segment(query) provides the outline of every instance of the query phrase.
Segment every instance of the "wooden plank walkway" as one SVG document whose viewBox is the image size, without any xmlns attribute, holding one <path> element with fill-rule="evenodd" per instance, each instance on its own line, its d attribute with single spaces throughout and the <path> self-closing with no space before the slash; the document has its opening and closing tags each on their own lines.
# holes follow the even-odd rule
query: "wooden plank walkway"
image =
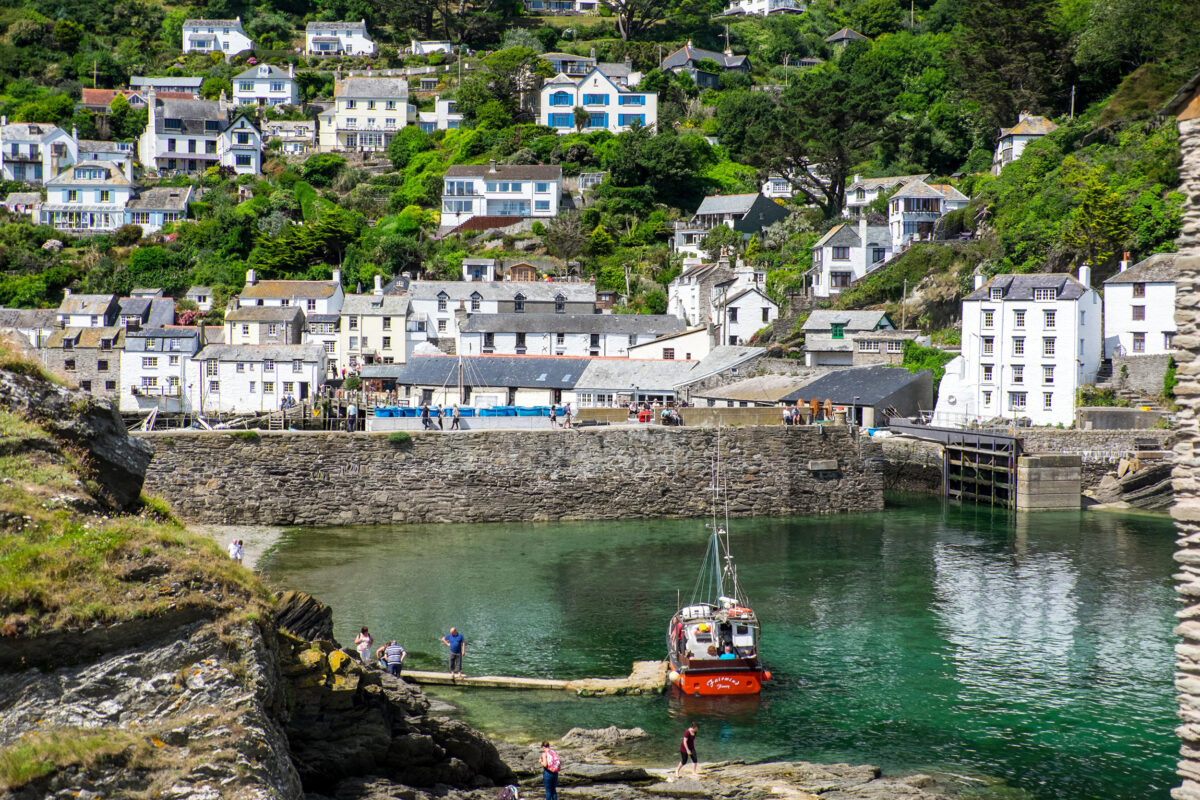
<svg viewBox="0 0 1200 800">
<path fill-rule="evenodd" d="M 543 690 L 572 691 L 581 696 L 593 696 L 650 694 L 661 693 L 666 685 L 666 663 L 657 661 L 640 661 L 634 663 L 632 673 L 627 678 L 562 680 L 505 676 L 473 676 L 454 678 L 450 673 L 414 670 L 403 670 L 402 679 L 420 685 L 437 685 L 524 690 Z"/>
</svg>

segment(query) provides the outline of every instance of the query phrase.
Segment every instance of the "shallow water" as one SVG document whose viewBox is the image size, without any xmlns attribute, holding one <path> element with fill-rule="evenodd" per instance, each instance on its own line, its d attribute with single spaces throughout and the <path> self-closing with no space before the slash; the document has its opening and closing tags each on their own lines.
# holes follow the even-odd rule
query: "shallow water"
<svg viewBox="0 0 1200 800">
<path fill-rule="evenodd" d="M 764 625 L 762 655 L 775 677 L 760 699 L 737 703 L 651 698 L 578 698 L 562 693 L 438 690 L 438 694 L 462 707 L 466 720 L 494 734 L 531 739 L 558 737 L 572 726 L 639 725 L 654 735 L 638 755 L 669 763 L 685 718 L 699 717 L 701 759 L 780 758 L 879 764 L 889 771 L 940 770 L 999 779 L 1008 788 L 988 795 L 1021 798 L 1165 799 L 1174 778 L 1172 524 L 1162 518 L 1075 512 L 1012 515 L 922 499 L 892 498 L 885 512 L 834 517 L 734 520 L 732 541 L 742 581 Z M 698 521 L 658 521 L 332 528 L 288 532 L 260 564 L 277 583 L 311 592 L 335 608 L 335 633 L 344 644 L 366 623 L 377 638 L 394 636 L 409 649 L 413 668 L 445 668 L 441 633 L 454 624 L 468 637 L 466 672 L 567 678 L 626 675 L 633 660 L 660 658 L 665 628 L 680 589 L 687 601 L 707 541 Z"/>
</svg>

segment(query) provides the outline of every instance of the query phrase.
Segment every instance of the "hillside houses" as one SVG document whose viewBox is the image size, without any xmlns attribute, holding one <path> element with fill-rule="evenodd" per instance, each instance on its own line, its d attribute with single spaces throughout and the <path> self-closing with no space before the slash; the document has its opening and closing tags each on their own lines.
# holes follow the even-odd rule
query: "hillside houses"
<svg viewBox="0 0 1200 800">
<path fill-rule="evenodd" d="M 1047 118 L 1030 114 L 1026 112 L 1020 112 L 1017 124 L 1011 128 L 1002 128 L 993 161 L 992 174 L 999 175 L 1006 165 L 1019 158 L 1028 144 L 1049 134 L 1058 128 L 1057 124 Z"/>
<path fill-rule="evenodd" d="M 844 223 L 835 226 L 813 245 L 813 265 L 808 272 L 807 281 L 813 296 L 823 298 L 836 296 L 872 271 L 881 267 L 890 259 L 893 251 L 891 233 L 887 226 L 870 226 L 865 216 L 859 218 L 857 224 Z"/>
<path fill-rule="evenodd" d="M 937 222 L 949 212 L 966 207 L 970 199 L 949 184 L 929 184 L 921 180 L 914 180 L 903 187 L 888 199 L 888 223 L 891 234 L 893 251 L 899 251 L 914 242 L 932 240 Z"/>
<path fill-rule="evenodd" d="M 254 44 L 245 31 L 240 17 L 233 19 L 186 19 L 182 27 L 182 48 L 183 52 L 212 52 L 221 53 L 227 58 L 247 50 L 253 49 Z"/>
<path fill-rule="evenodd" d="M 295 79 L 294 66 L 289 66 L 287 70 L 267 64 L 259 64 L 236 75 L 232 80 L 234 105 L 253 105 L 265 107 L 284 105 L 297 105 L 299 101 L 299 90 Z"/>
<path fill-rule="evenodd" d="M 467 355 L 489 354 L 612 357 L 627 357 L 630 348 L 681 330 L 684 324 L 676 317 L 668 315 L 610 314 L 593 314 L 500 313 L 496 314 L 467 314 L 465 320 L 460 321 L 457 352 Z"/>
<path fill-rule="evenodd" d="M 76 140 L 70 134 L 54 125 L 35 123 L 9 123 L 6 117 L 0 117 L 0 177 L 4 180 L 40 184 L 57 175 L 77 160 L 78 152 Z"/>
<path fill-rule="evenodd" d="M 442 197 L 441 224 L 444 228 L 452 228 L 478 217 L 493 218 L 494 227 L 517 222 L 527 218 L 550 218 L 558 216 L 562 194 L 562 167 L 534 165 L 498 165 L 494 160 L 486 165 L 453 165 L 445 172 Z"/>
<path fill-rule="evenodd" d="M 397 131 L 417 120 L 416 108 L 409 103 L 409 88 L 407 80 L 402 78 L 353 76 L 334 81 L 334 104 L 319 116 L 319 145 L 322 152 L 352 151 L 363 152 L 384 152 Z"/>
<path fill-rule="evenodd" d="M 624 83 L 597 67 L 578 79 L 562 73 L 542 84 L 538 121 L 560 133 L 571 133 L 580 128 L 585 131 L 602 130 L 618 133 L 636 126 L 655 126 L 658 118 L 658 98 L 656 92 L 634 92 Z M 576 119 L 575 109 L 583 109 L 580 119 Z"/>
<path fill-rule="evenodd" d="M 152 91 L 149 95 L 148 124 L 138 143 L 139 160 L 143 168 L 163 174 L 186 173 L 201 173 L 213 166 L 228 166 L 239 174 L 257 174 L 261 169 L 262 142 L 260 132 L 254 123 L 226 103 L 202 100 L 159 100 Z"/>
<path fill-rule="evenodd" d="M 748 74 L 751 68 L 750 59 L 744 55 L 735 55 L 729 50 L 718 52 L 695 47 L 689 40 L 685 46 L 664 57 L 659 67 L 665 72 L 688 75 L 700 89 L 718 88 L 721 74 L 732 71 Z M 711 64 L 718 66 L 719 71 L 712 71 Z"/>
<path fill-rule="evenodd" d="M 929 178 L 930 174 L 908 175 L 879 178 L 865 178 L 856 174 L 846 190 L 845 195 L 844 216 L 859 216 L 866 212 L 866 207 L 881 197 L 914 181 L 923 181 Z"/>
<path fill-rule="evenodd" d="M 372 55 L 375 51 L 375 43 L 368 35 L 364 18 L 358 22 L 335 21 L 331 22 L 312 21 L 307 24 L 305 32 L 305 54 L 321 56 L 340 55 Z"/>
</svg>

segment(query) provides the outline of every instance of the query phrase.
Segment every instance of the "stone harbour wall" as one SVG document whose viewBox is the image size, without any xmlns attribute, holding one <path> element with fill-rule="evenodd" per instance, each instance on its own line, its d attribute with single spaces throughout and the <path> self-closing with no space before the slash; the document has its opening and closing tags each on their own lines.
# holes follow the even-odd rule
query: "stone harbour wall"
<svg viewBox="0 0 1200 800">
<path fill-rule="evenodd" d="M 709 511 L 712 458 L 717 446 L 717 430 L 649 427 L 633 429 L 584 429 L 519 432 L 414 433 L 408 443 L 392 444 L 385 435 L 314 432 L 170 432 L 138 435 L 155 449 L 144 491 L 164 498 L 184 520 L 212 524 L 309 525 L 615 519 L 705 515 Z M 882 509 L 882 475 L 875 462 L 865 459 L 847 429 L 828 426 L 772 427 L 729 428 L 720 432 L 721 470 L 728 484 L 731 513 L 741 516 L 831 513 Z"/>
</svg>

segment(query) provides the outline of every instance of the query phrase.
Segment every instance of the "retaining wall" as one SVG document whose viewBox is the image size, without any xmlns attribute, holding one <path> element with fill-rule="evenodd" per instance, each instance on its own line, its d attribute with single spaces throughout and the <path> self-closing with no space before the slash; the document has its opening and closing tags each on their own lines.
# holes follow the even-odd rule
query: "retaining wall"
<svg viewBox="0 0 1200 800">
<path fill-rule="evenodd" d="M 1019 429 L 1017 433 L 1022 442 L 1022 449 L 1027 454 L 1067 454 L 1080 456 L 1082 464 L 1082 486 L 1085 491 L 1096 487 L 1109 472 L 1115 469 L 1120 460 L 1136 450 L 1138 441 L 1152 441 L 1157 443 L 1157 449 L 1171 449 L 1176 435 L 1170 430 L 1064 430 L 1049 428 Z"/>
<path fill-rule="evenodd" d="M 610 519 L 705 515 L 709 510 L 711 459 L 718 438 L 715 429 L 646 427 L 630 428 L 412 434 L 409 444 L 391 444 L 386 435 L 310 432 L 232 433 L 224 432 L 172 432 L 137 434 L 155 448 L 144 491 L 165 498 L 185 520 L 214 524 L 304 525 Z M 728 483 L 732 515 L 810 514 L 873 510 L 883 508 L 881 472 L 864 458 L 844 426 L 743 427 L 721 432 L 722 469 Z"/>
</svg>

